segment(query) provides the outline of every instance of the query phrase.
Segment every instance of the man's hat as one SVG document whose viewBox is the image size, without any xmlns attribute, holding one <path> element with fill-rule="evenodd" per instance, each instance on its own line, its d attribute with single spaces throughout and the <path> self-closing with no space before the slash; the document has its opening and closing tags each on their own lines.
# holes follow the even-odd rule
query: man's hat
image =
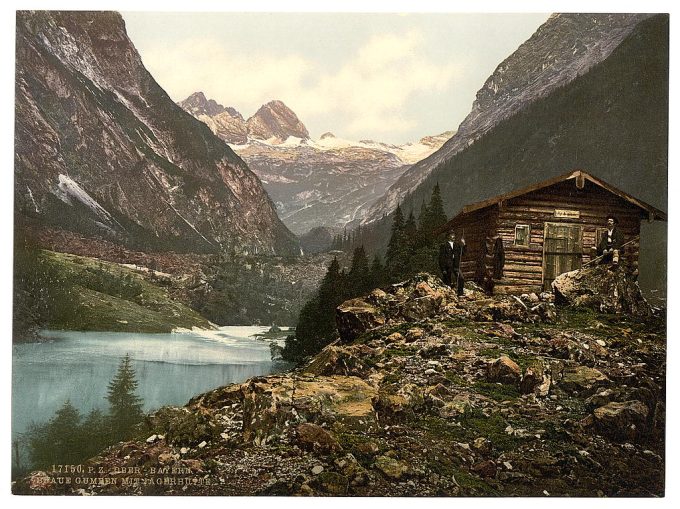
<svg viewBox="0 0 680 509">
<path fill-rule="evenodd" d="M 619 220 L 618 222 L 618 218 L 611 214 L 610 213 L 607 217 L 607 220 L 612 219 L 614 222 L 614 224 L 618 224 Z"/>
</svg>

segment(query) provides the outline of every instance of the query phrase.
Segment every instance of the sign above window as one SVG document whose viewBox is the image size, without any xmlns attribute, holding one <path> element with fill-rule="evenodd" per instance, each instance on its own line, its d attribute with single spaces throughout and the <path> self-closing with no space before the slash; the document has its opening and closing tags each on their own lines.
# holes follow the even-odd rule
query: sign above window
<svg viewBox="0 0 680 509">
<path fill-rule="evenodd" d="M 575 210 L 559 209 L 555 209 L 554 214 L 555 218 L 580 218 L 580 211 Z"/>
</svg>

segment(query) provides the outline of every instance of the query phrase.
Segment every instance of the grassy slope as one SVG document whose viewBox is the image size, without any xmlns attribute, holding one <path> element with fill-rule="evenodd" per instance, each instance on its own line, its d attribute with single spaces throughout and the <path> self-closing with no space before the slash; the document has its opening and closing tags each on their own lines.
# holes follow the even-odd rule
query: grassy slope
<svg viewBox="0 0 680 509">
<path fill-rule="evenodd" d="M 121 265 L 92 258 L 42 250 L 37 257 L 51 277 L 41 279 L 48 296 L 53 289 L 54 298 L 47 298 L 48 319 L 44 326 L 58 329 L 151 332 L 169 332 L 176 328 L 212 328 L 210 322 L 186 306 L 171 299 L 166 289 L 145 279 L 137 272 Z M 50 287 L 59 284 L 59 289 Z"/>
</svg>

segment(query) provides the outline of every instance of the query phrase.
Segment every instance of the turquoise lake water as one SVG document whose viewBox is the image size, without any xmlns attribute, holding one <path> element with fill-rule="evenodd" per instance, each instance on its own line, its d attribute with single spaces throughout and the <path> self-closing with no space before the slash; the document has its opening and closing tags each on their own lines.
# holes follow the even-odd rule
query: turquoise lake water
<svg viewBox="0 0 680 509">
<path fill-rule="evenodd" d="M 42 423 L 50 419 L 58 408 L 68 399 L 84 416 L 96 407 L 107 413 L 107 387 L 124 355 L 129 352 L 139 383 L 137 394 L 143 399 L 145 412 L 167 405 L 185 405 L 192 396 L 223 385 L 244 381 L 250 377 L 270 374 L 288 369 L 288 363 L 271 360 L 270 342 L 256 339 L 252 335 L 266 331 L 267 327 L 223 327 L 218 330 L 166 334 L 54 331 L 46 331 L 42 334 L 49 341 L 41 343 L 19 344 L 13 346 L 12 403 L 12 437 L 26 431 L 31 422 Z"/>
</svg>

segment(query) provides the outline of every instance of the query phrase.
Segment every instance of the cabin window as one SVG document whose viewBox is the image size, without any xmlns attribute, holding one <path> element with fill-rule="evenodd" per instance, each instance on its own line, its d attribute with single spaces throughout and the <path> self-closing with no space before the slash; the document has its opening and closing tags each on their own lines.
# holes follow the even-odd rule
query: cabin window
<svg viewBox="0 0 680 509">
<path fill-rule="evenodd" d="M 525 224 L 518 224 L 515 228 L 515 233 L 514 246 L 524 246 L 528 247 L 530 238 L 530 226 Z"/>
</svg>

